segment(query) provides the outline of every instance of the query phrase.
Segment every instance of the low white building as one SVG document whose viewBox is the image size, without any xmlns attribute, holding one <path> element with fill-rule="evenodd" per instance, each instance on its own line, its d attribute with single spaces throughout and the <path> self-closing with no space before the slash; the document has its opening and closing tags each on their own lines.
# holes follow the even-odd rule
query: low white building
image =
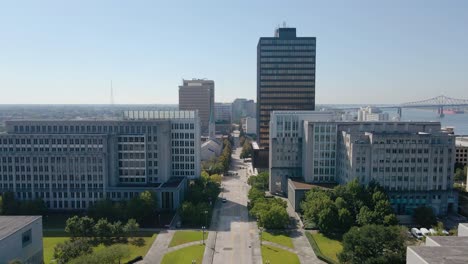
<svg viewBox="0 0 468 264">
<path fill-rule="evenodd" d="M 256 121 L 258 119 L 250 117 L 245 117 L 247 118 L 242 119 L 242 127 L 243 131 L 247 134 L 257 134 Z"/>
<path fill-rule="evenodd" d="M 358 117 L 357 121 L 388 121 L 389 119 L 389 114 L 387 113 L 382 112 L 379 108 L 373 107 L 367 106 L 369 107 L 362 108 L 358 110 Z"/>
<path fill-rule="evenodd" d="M 18 260 L 25 264 L 43 264 L 43 252 L 42 229 L 42 216 L 0 216 L 0 264 L 8 263 L 14 260 Z"/>
</svg>

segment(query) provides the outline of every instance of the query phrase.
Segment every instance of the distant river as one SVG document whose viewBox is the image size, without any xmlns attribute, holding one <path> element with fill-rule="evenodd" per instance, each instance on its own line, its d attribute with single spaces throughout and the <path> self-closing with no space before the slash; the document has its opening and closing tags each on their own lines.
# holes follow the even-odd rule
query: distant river
<svg viewBox="0 0 468 264">
<path fill-rule="evenodd" d="M 436 109 L 432 110 L 426 109 L 407 109 L 403 108 L 402 111 L 402 121 L 434 121 L 441 122 L 442 127 L 454 127 L 456 135 L 468 135 L 468 109 L 465 109 L 465 114 L 446 114 L 444 117 L 440 118 L 437 113 Z M 318 106 L 319 110 L 321 107 L 340 108 L 355 108 L 362 107 L 362 105 L 321 105 L 323 106 Z M 390 109 L 386 112 L 388 112 L 392 118 L 397 116 L 396 109 Z"/>
<path fill-rule="evenodd" d="M 442 127 L 455 127 L 455 134 L 460 135 L 468 135 L 468 113 L 462 114 L 447 114 L 441 118 L 438 115 L 436 110 L 432 111 L 433 110 L 411 109 L 402 109 L 402 121 L 437 121 L 441 122 Z M 395 112 L 388 112 L 392 115 L 396 115 Z"/>
</svg>

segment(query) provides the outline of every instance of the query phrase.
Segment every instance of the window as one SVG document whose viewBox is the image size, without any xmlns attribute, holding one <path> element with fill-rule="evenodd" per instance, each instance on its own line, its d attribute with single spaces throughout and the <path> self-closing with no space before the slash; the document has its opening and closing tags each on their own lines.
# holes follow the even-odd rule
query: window
<svg viewBox="0 0 468 264">
<path fill-rule="evenodd" d="M 30 229 L 26 231 L 22 234 L 22 246 L 23 248 L 29 245 L 29 243 L 30 245 L 32 240 L 31 237 L 31 229 Z"/>
</svg>

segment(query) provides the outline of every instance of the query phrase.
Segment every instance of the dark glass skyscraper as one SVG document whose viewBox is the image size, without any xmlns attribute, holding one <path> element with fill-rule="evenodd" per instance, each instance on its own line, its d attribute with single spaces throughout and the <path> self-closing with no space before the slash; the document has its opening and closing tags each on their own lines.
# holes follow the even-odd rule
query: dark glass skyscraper
<svg viewBox="0 0 468 264">
<path fill-rule="evenodd" d="M 269 132 L 270 112 L 277 110 L 315 110 L 315 73 L 316 51 L 316 37 L 296 37 L 296 28 L 277 28 L 274 37 L 264 37 L 260 38 L 257 48 L 257 131 L 259 138 L 259 143 L 261 148 L 269 148 Z"/>
</svg>

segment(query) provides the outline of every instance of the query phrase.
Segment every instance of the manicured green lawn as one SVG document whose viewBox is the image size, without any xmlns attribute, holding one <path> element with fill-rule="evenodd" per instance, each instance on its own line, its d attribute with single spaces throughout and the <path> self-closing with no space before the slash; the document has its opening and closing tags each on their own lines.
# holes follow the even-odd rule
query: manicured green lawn
<svg viewBox="0 0 468 264">
<path fill-rule="evenodd" d="M 340 241 L 329 238 L 320 233 L 312 233 L 312 236 L 316 242 L 322 254 L 329 258 L 330 258 L 338 263 L 339 262 L 337 256 L 337 254 L 341 252 L 343 247 Z"/>
<path fill-rule="evenodd" d="M 153 235 L 145 234 L 141 234 L 141 236 L 129 238 L 129 242 L 125 245 L 129 246 L 131 254 L 129 258 L 122 260 L 123 261 L 127 261 L 132 259 L 138 256 L 144 257 L 156 238 L 157 234 L 151 234 Z M 56 244 L 63 242 L 69 239 L 69 237 L 63 236 L 56 236 L 58 232 L 50 231 L 46 231 L 48 232 L 44 232 L 43 242 L 44 250 L 43 249 L 44 255 L 44 264 L 56 263 L 55 262 L 51 262 L 53 258 L 54 248 Z M 105 247 L 102 243 L 101 245 L 94 247 L 92 250 L 97 251 Z M 136 239 L 140 239 L 140 244 L 136 245 L 130 242 Z"/>
<path fill-rule="evenodd" d="M 274 247 L 267 245 L 262 245 L 262 255 L 263 263 L 267 263 L 268 260 L 270 264 L 300 264 L 299 258 L 298 258 L 296 254 Z"/>
<path fill-rule="evenodd" d="M 192 260 L 196 260 L 196 263 L 202 263 L 205 247 L 204 245 L 194 245 L 192 246 L 186 247 L 166 254 L 163 258 L 161 264 L 187 263 L 192 263 Z"/>
<path fill-rule="evenodd" d="M 195 241 L 201 241 L 202 239 L 202 231 L 176 231 L 169 245 L 169 247 L 173 247 L 179 245 Z M 205 232 L 205 240 L 207 237 L 208 232 Z"/>
<path fill-rule="evenodd" d="M 43 237 L 43 249 L 44 263 L 47 264 L 51 263 L 51 261 L 53 258 L 54 248 L 56 244 L 63 242 L 69 239 L 68 237 Z"/>
<path fill-rule="evenodd" d="M 270 232 L 264 231 L 262 234 L 262 240 L 271 242 L 279 244 L 290 248 L 294 248 L 294 246 L 291 238 L 284 232 Z"/>
<path fill-rule="evenodd" d="M 144 257 L 156 238 L 157 234 L 154 234 L 150 237 L 144 237 L 130 238 L 128 243 L 124 244 L 128 246 L 131 252 L 130 257 L 123 259 L 122 258 L 122 262 L 125 262 L 133 259 L 138 256 L 140 256 Z M 93 248 L 93 251 L 98 251 L 106 247 L 102 244 L 101 244 L 96 247 Z M 136 239 L 142 239 L 142 240 L 140 245 L 135 245 L 134 243 L 130 243 Z"/>
</svg>

